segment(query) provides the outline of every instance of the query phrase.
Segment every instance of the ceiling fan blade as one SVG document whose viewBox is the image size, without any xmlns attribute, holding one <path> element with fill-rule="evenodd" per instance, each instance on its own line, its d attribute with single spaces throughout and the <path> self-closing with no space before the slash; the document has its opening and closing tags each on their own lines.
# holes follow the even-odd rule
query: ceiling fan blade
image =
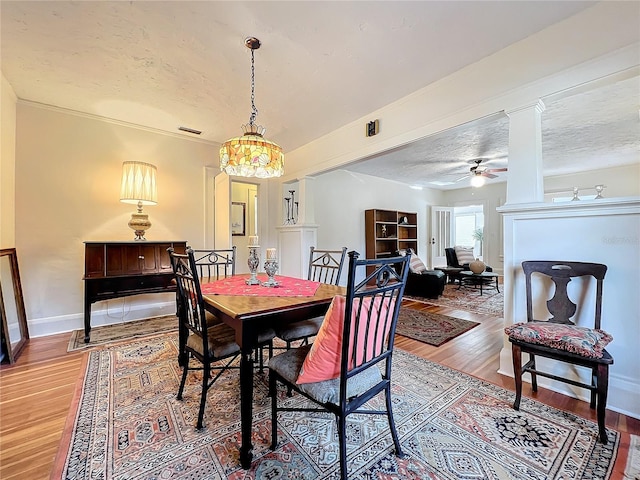
<svg viewBox="0 0 640 480">
<path fill-rule="evenodd" d="M 506 172 L 508 170 L 505 166 L 505 168 L 485 169 L 484 171 L 490 173 Z"/>
<path fill-rule="evenodd" d="M 472 175 L 468 174 L 461 177 L 454 181 L 457 182 L 458 182 L 463 180 L 471 176 Z"/>
<path fill-rule="evenodd" d="M 480 174 L 480 175 L 490 179 L 497 178 L 497 175 L 494 175 L 485 171 L 481 173 Z"/>
</svg>

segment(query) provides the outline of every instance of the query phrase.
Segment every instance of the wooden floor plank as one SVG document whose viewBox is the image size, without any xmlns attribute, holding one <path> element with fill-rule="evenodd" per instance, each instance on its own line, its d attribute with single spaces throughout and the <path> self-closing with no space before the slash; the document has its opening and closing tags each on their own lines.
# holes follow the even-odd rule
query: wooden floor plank
<svg viewBox="0 0 640 480">
<path fill-rule="evenodd" d="M 0 366 L 0 477 L 4 480 L 44 480 L 49 478 L 77 383 L 80 377 L 85 352 L 66 353 L 70 333 L 32 339 L 27 345 L 14 366 Z M 513 379 L 497 373 L 499 365 L 499 354 L 503 344 L 503 319 L 484 315 L 412 301 L 407 305 L 424 311 L 455 316 L 481 324 L 439 347 L 435 347 L 397 335 L 396 346 L 419 356 L 459 370 L 507 389 L 514 390 Z M 532 394 L 529 383 L 524 383 L 523 394 L 560 409 L 571 412 L 596 421 L 595 411 L 589 409 L 588 403 L 542 388 L 536 394 Z M 621 431 L 640 435 L 640 420 L 607 411 L 607 427 Z"/>
</svg>

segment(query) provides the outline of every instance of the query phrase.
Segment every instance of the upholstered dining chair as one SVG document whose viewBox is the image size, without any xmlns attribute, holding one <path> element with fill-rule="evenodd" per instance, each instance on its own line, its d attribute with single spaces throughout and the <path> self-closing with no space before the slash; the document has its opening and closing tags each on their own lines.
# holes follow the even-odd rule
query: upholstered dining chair
<svg viewBox="0 0 640 480">
<path fill-rule="evenodd" d="M 538 375 L 591 390 L 590 408 L 597 408 L 598 438 L 605 445 L 608 441 L 605 426 L 605 418 L 609 367 L 614 360 L 604 347 L 612 340 L 611 336 L 601 329 L 601 315 L 603 282 L 607 269 L 606 265 L 595 263 L 560 261 L 524 261 L 522 265 L 525 276 L 527 322 L 514 324 L 504 329 L 512 345 L 512 350 L 516 395 L 513 407 L 519 411 L 522 391 L 522 375 L 527 372 L 531 373 L 532 389 L 536 393 Z M 544 357 L 589 369 L 590 382 L 587 383 L 542 371 L 536 365 L 536 356 Z M 544 286 L 544 281 L 549 286 L 553 281 L 553 295 L 546 303 L 546 307 L 551 316 L 548 320 L 535 320 L 532 277 L 536 277 L 536 284 Z M 593 312 L 594 317 L 589 326 L 576 325 L 572 318 L 577 317 L 578 305 L 571 300 L 568 293 L 568 284 L 577 279 L 572 295 L 580 299 L 580 312 Z M 522 365 L 522 352 L 528 353 L 529 361 Z M 589 290 L 593 291 L 594 299 L 589 303 Z"/>
<path fill-rule="evenodd" d="M 272 450 L 277 447 L 277 422 L 278 412 L 300 411 L 309 412 L 330 412 L 336 416 L 339 445 L 341 478 L 347 480 L 347 417 L 353 413 L 386 415 L 397 456 L 403 456 L 394 421 L 391 397 L 391 370 L 395 331 L 400 307 L 407 277 L 409 256 L 359 260 L 358 252 L 350 252 L 346 296 L 335 296 L 313 344 L 290 349 L 272 358 L 269 363 L 269 392 L 272 404 Z M 317 407 L 309 409 L 307 404 L 296 407 L 279 405 L 278 384 L 292 389 L 309 399 Z M 382 391 L 385 395 L 386 405 L 385 410 L 373 410 L 363 406 Z"/>
<path fill-rule="evenodd" d="M 317 249 L 311 245 L 310 252 L 308 275 L 308 280 L 329 284 L 338 285 L 340 280 L 342 270 L 346 256 L 347 251 L 347 247 L 344 247 L 340 250 L 327 250 Z M 289 349 L 293 341 L 302 340 L 302 344 L 308 344 L 309 338 L 316 335 L 322 323 L 323 317 L 318 317 L 308 318 L 276 328 L 276 336 L 286 342 L 286 348 Z"/>
<path fill-rule="evenodd" d="M 235 330 L 223 323 L 209 325 L 206 320 L 205 310 L 196 260 L 192 249 L 188 248 L 186 254 L 177 254 L 173 249 L 169 249 L 170 258 L 177 284 L 178 296 L 180 305 L 179 312 L 179 319 L 181 326 L 187 333 L 186 341 L 183 348 L 186 356 L 182 365 L 183 371 L 177 397 L 178 401 L 182 399 L 188 372 L 194 370 L 202 370 L 201 396 L 197 424 L 198 429 L 202 429 L 206 401 L 207 391 L 226 370 L 239 367 L 232 365 L 241 350 L 235 340 Z M 268 344 L 272 341 L 274 333 L 272 330 L 257 338 L 260 345 Z M 191 367 L 191 359 L 198 360 L 198 366 Z M 215 363 L 226 359 L 225 363 L 216 365 Z M 211 371 L 218 371 L 212 379 Z"/>
</svg>

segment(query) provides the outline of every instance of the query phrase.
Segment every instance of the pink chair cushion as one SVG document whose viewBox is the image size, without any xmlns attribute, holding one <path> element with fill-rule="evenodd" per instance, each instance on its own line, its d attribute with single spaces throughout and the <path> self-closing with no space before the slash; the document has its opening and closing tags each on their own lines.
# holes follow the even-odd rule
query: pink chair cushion
<svg viewBox="0 0 640 480">
<path fill-rule="evenodd" d="M 604 348 L 614 339 L 611 335 L 601 329 L 594 329 L 578 326 L 541 321 L 537 322 L 516 323 L 504 329 L 505 333 L 512 339 L 554 348 L 592 358 L 602 358 Z"/>
<path fill-rule="evenodd" d="M 342 337 L 344 325 L 344 316 L 346 300 L 345 296 L 336 296 L 332 301 L 314 342 L 305 359 L 297 380 L 298 384 L 318 382 L 337 378 L 340 374 L 342 347 Z M 361 349 L 356 355 L 355 363 L 359 365 L 365 360 L 365 356 L 369 359 L 373 356 L 372 352 L 379 352 L 383 344 L 387 340 L 391 324 L 390 320 L 385 329 L 377 332 L 369 332 L 369 336 L 366 340 L 366 349 Z M 378 309 L 381 309 L 381 318 L 385 318 L 389 308 L 393 311 L 396 299 L 381 306 L 381 298 L 376 297 L 372 307 L 371 297 L 367 297 L 363 302 L 362 311 L 360 317 L 360 324 L 365 325 L 367 313 L 373 307 L 372 315 L 377 318 Z M 350 345 L 352 345 L 355 333 L 355 323 L 356 305 L 360 302 L 357 298 L 354 302 Z M 365 328 L 358 328 L 358 345 L 365 345 Z"/>
</svg>

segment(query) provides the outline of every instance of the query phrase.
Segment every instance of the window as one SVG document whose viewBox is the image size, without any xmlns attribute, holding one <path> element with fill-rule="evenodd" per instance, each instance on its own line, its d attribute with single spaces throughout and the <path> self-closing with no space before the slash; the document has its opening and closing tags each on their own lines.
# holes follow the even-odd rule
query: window
<svg viewBox="0 0 640 480">
<path fill-rule="evenodd" d="M 471 205 L 462 207 L 454 207 L 455 245 L 470 247 L 474 247 L 474 256 L 478 257 L 482 257 L 482 249 L 484 222 L 483 205 Z"/>
</svg>

